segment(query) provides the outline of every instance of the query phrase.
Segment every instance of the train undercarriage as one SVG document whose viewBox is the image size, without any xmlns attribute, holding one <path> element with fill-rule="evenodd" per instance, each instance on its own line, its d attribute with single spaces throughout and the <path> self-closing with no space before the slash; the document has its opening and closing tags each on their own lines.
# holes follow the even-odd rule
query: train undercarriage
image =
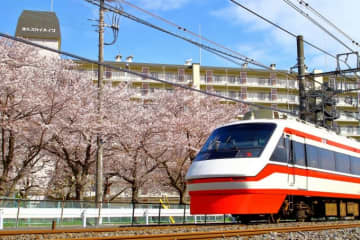
<svg viewBox="0 0 360 240">
<path fill-rule="evenodd" d="M 239 215 L 233 214 L 233 217 L 239 222 L 246 224 L 250 223 L 252 221 L 266 221 L 269 223 L 278 223 L 283 220 L 293 220 L 301 222 L 308 221 L 339 219 L 359 219 L 359 210 L 360 200 L 352 199 L 324 198 L 297 196 L 287 196 L 278 213 L 274 214 L 269 214 Z"/>
</svg>

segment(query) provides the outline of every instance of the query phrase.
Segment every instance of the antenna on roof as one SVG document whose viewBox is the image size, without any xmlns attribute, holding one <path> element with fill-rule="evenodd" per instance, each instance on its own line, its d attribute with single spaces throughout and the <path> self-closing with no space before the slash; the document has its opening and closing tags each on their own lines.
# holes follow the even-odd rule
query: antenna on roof
<svg viewBox="0 0 360 240">
<path fill-rule="evenodd" d="M 50 9 L 52 13 L 53 11 L 53 0 L 51 0 L 51 9 Z"/>
</svg>

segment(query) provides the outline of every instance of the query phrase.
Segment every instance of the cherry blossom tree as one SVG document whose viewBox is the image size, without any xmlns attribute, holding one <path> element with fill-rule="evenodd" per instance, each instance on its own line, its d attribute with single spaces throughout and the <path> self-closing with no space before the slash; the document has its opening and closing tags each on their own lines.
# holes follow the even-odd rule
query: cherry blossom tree
<svg viewBox="0 0 360 240">
<path fill-rule="evenodd" d="M 188 167 L 194 159 L 198 150 L 201 148 L 211 131 L 217 126 L 234 120 L 239 115 L 244 113 L 247 109 L 244 105 L 227 102 L 223 102 L 218 98 L 205 96 L 198 93 L 176 89 L 175 92 L 162 94 L 156 101 L 158 108 L 158 120 L 163 129 L 158 131 L 162 133 L 162 140 L 158 142 L 160 151 L 166 153 L 156 160 L 161 166 L 159 169 L 162 175 L 162 183 L 175 190 L 179 196 L 180 203 L 185 203 L 186 184 L 185 177 Z"/>
<path fill-rule="evenodd" d="M 47 143 L 51 137 L 51 130 L 54 119 L 66 109 L 69 99 L 73 98 L 67 91 L 67 86 L 71 83 L 75 83 L 79 78 L 80 74 L 75 74 L 70 69 L 73 65 L 71 62 L 52 57 L 43 57 L 38 53 L 38 49 L 23 44 L 8 40 L 0 39 L 0 80 L 1 84 L 0 93 L 0 126 L 1 130 L 0 191 L 0 195 L 11 196 L 15 191 L 22 178 L 31 179 L 31 175 L 43 169 L 44 163 L 49 160 L 41 150 Z"/>
<path fill-rule="evenodd" d="M 54 127 L 51 138 L 44 147 L 48 153 L 63 161 L 64 170 L 65 168 L 68 175 L 60 177 L 67 180 L 63 186 L 67 189 L 74 189 L 75 196 L 72 197 L 78 200 L 84 199 L 84 192 L 90 192 L 95 184 L 94 179 L 94 171 L 96 160 L 96 151 L 97 147 L 96 140 L 96 135 L 101 134 L 106 146 L 108 140 L 113 138 L 114 134 L 118 131 L 120 124 L 117 120 L 118 115 L 123 112 L 123 107 L 122 103 L 127 101 L 129 98 L 126 85 L 121 85 L 114 87 L 106 84 L 102 90 L 105 97 L 102 100 L 102 107 L 99 113 L 97 109 L 97 87 L 92 82 L 90 78 L 83 76 L 67 90 L 72 96 L 76 96 L 68 101 L 67 111 L 65 111 L 54 120 Z M 112 155 L 104 151 L 104 161 L 106 161 L 107 155 Z M 71 193 L 66 195 L 71 198 Z"/>
<path fill-rule="evenodd" d="M 153 160 L 159 158 L 160 158 L 163 153 L 156 151 L 152 148 L 156 137 L 159 130 L 157 124 L 156 114 L 154 114 L 156 110 L 151 102 L 146 103 L 133 100 L 130 100 L 125 103 L 127 107 L 118 115 L 117 120 L 119 127 L 107 145 L 108 151 L 111 151 L 112 155 L 107 157 L 112 160 L 106 162 L 107 175 L 115 176 L 125 182 L 130 190 L 131 197 L 131 201 L 135 203 L 139 202 L 139 193 L 142 188 L 150 179 L 152 174 L 157 169 L 159 162 Z M 151 153 L 152 158 L 148 157 Z"/>
</svg>

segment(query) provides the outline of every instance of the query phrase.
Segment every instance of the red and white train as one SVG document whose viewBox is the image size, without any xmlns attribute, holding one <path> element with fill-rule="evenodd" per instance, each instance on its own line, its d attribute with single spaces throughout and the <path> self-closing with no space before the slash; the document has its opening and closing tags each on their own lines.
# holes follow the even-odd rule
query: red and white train
<svg viewBox="0 0 360 240">
<path fill-rule="evenodd" d="M 190 209 L 192 214 L 233 214 L 240 220 L 244 222 L 266 215 L 270 217 L 271 221 L 276 221 L 280 218 L 293 217 L 299 220 L 303 220 L 317 217 L 336 216 L 340 217 L 351 216 L 359 217 L 360 189 L 360 143 L 320 127 L 309 124 L 297 119 L 256 119 L 245 120 L 222 126 L 214 130 L 192 163 L 187 173 L 188 189 L 190 197 Z"/>
</svg>

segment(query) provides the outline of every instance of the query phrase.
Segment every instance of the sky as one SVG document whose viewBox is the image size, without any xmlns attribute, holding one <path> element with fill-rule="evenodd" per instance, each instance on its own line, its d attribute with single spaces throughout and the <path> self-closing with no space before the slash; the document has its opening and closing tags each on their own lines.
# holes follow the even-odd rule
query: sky
<svg viewBox="0 0 360 240">
<path fill-rule="evenodd" d="M 257 61 L 265 65 L 276 64 L 277 69 L 288 70 L 296 64 L 296 39 L 265 22 L 227 0 L 126 0 L 132 3 L 181 26 Z M 125 58 L 130 55 L 134 57 L 134 62 L 177 64 L 183 64 L 188 59 L 205 66 L 238 67 L 238 65 L 207 52 L 191 44 L 127 19 L 120 17 L 119 36 L 115 44 L 105 47 L 105 60 L 113 61 L 116 55 L 120 54 Z M 98 19 L 98 8 L 83 0 L 53 0 L 53 9 L 59 18 L 62 41 L 61 50 L 96 60 L 98 55 L 98 36 L 94 20 Z M 350 51 L 308 20 L 286 4 L 283 0 L 236 0 L 242 4 L 283 27 L 296 35 L 303 35 L 304 39 L 334 55 Z M 360 5 L 360 0 L 306 0 L 309 5 L 328 19 L 353 39 L 360 42 L 360 32 L 356 23 Z M 23 10 L 51 11 L 51 0 L 16 0 L 8 1 L 2 0 L 0 32 L 14 35 L 18 18 Z M 309 70 L 320 69 L 324 71 L 331 71 L 337 69 L 336 60 L 305 44 L 305 62 Z M 185 34 L 172 26 L 158 20 L 137 10 L 118 0 L 111 3 L 136 16 L 177 33 Z M 358 51 L 358 47 L 322 21 L 310 12 L 307 12 L 354 51 Z M 105 33 L 105 42 L 111 42 L 113 38 L 112 32 L 108 30 Z M 106 13 L 105 19 L 107 24 L 111 24 L 112 13 Z M 349 59 L 350 67 L 355 67 L 355 59 L 353 54 Z M 190 39 L 200 41 L 193 36 L 184 34 Z M 291 0 L 296 6 L 301 7 L 297 0 Z"/>
</svg>

